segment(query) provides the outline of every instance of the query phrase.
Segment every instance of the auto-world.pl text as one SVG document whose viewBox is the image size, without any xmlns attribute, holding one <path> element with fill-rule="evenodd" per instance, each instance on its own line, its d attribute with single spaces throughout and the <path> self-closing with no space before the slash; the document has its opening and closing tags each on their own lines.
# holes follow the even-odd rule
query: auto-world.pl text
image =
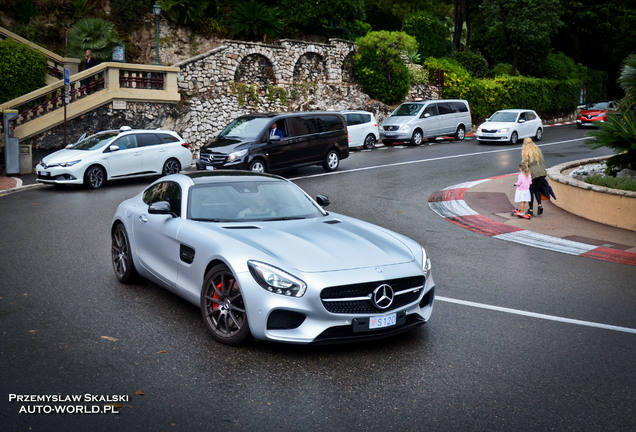
<svg viewBox="0 0 636 432">
<path fill-rule="evenodd" d="M 129 395 L 97 395 L 88 393 L 67 395 L 57 394 L 44 395 L 22 394 L 15 394 L 11 393 L 8 398 L 10 403 L 15 403 L 20 404 L 18 412 L 24 414 L 102 414 L 119 413 L 118 409 L 125 403 L 129 401 Z"/>
</svg>

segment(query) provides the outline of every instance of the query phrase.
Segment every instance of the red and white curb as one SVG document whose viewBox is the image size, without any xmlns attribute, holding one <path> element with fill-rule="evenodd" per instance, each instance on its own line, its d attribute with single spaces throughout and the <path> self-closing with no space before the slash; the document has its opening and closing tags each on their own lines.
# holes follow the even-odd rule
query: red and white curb
<svg viewBox="0 0 636 432">
<path fill-rule="evenodd" d="M 471 209 L 464 199 L 465 192 L 476 185 L 504 176 L 494 177 L 460 184 L 446 188 L 431 195 L 428 200 L 430 208 L 446 220 L 468 230 L 499 239 L 534 247 L 563 253 L 636 266 L 636 253 L 618 250 L 606 247 L 587 244 L 538 233 L 508 225 L 483 216 Z"/>
</svg>

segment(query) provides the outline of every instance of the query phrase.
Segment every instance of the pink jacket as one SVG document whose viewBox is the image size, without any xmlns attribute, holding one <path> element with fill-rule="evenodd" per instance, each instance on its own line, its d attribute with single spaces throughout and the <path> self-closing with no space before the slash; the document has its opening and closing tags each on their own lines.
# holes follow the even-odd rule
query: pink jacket
<svg viewBox="0 0 636 432">
<path fill-rule="evenodd" d="M 516 185 L 518 190 L 529 190 L 532 180 L 530 175 L 527 175 L 520 172 L 518 176 L 518 181 L 514 184 Z"/>
</svg>

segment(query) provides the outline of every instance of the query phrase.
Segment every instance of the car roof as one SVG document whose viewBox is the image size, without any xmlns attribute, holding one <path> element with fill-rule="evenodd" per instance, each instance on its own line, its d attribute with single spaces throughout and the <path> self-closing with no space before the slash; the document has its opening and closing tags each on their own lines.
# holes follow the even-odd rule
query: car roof
<svg viewBox="0 0 636 432">
<path fill-rule="evenodd" d="M 499 110 L 496 112 L 507 112 L 518 113 L 523 112 L 532 111 L 534 110 L 528 109 L 502 109 L 504 110 Z"/>
<path fill-rule="evenodd" d="M 246 114 L 239 117 L 262 118 L 284 118 L 302 115 L 341 115 L 341 113 L 336 111 L 301 111 L 299 112 L 287 112 L 265 113 L 256 113 Z"/>
<path fill-rule="evenodd" d="M 361 113 L 368 114 L 372 114 L 371 112 L 363 110 L 341 110 L 340 113 L 344 114 Z"/>
</svg>

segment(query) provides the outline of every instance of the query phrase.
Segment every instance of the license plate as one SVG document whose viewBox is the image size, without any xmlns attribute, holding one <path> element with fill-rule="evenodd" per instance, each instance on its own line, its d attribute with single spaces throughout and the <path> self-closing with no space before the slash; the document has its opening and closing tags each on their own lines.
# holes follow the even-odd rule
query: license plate
<svg viewBox="0 0 636 432">
<path fill-rule="evenodd" d="M 389 327 L 395 325 L 397 322 L 397 318 L 396 313 L 392 313 L 394 314 L 379 316 L 373 316 L 369 318 L 369 329 L 375 329 Z"/>
<path fill-rule="evenodd" d="M 392 132 L 385 132 L 384 135 L 387 136 L 393 136 L 396 134 Z"/>
<path fill-rule="evenodd" d="M 215 170 L 215 167 L 210 165 L 209 165 L 204 168 L 207 170 Z"/>
<path fill-rule="evenodd" d="M 49 176 L 49 173 L 45 171 L 40 171 L 39 174 L 40 176 L 47 177 Z"/>
<path fill-rule="evenodd" d="M 485 137 L 492 137 L 495 135 L 491 133 L 483 133 L 482 136 Z"/>
</svg>

